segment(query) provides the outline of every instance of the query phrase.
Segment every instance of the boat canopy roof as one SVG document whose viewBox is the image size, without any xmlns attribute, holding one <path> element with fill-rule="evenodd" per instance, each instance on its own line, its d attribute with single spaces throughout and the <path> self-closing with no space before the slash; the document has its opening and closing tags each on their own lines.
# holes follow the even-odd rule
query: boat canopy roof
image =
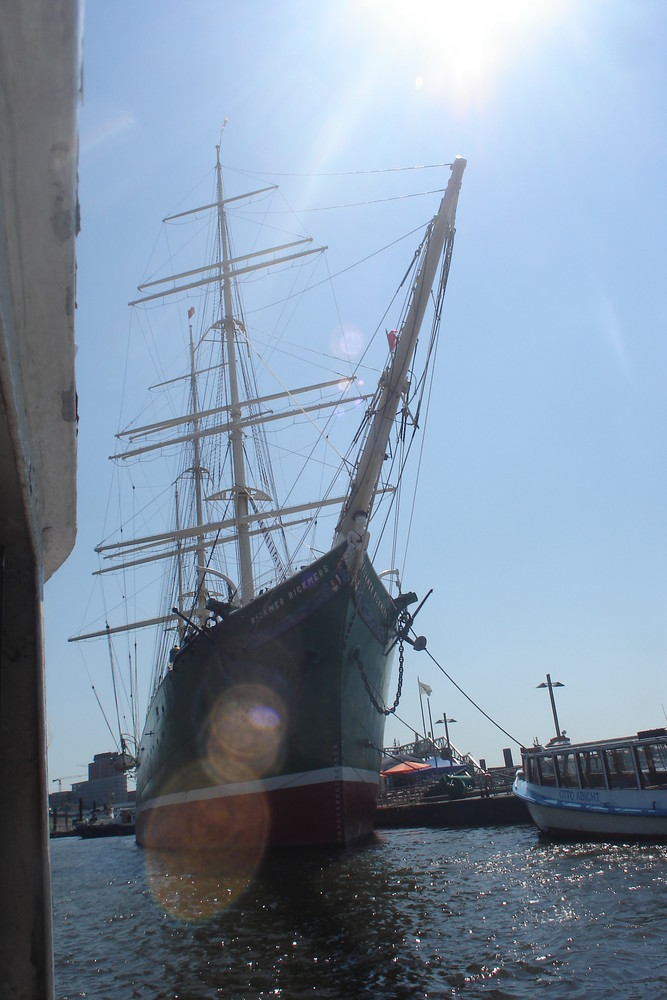
<svg viewBox="0 0 667 1000">
<path fill-rule="evenodd" d="M 569 741 L 555 741 L 545 746 L 539 745 L 521 749 L 524 755 L 533 754 L 553 754 L 611 747 L 618 745 L 625 745 L 648 740 L 667 739 L 667 728 L 657 728 L 641 731 L 633 735 L 595 741 L 587 741 L 574 743 Z"/>
</svg>

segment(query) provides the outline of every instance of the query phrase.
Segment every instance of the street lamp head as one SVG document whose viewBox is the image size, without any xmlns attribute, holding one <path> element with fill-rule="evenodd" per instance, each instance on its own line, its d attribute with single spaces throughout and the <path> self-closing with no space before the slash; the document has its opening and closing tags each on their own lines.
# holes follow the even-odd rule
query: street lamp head
<svg viewBox="0 0 667 1000">
<path fill-rule="evenodd" d="M 546 683 L 542 682 L 536 686 L 540 689 L 548 688 L 550 697 L 553 716 L 556 733 L 556 741 L 562 739 L 561 733 L 558 720 L 554 695 L 553 689 L 565 687 L 563 683 L 558 681 L 552 681 L 551 676 L 548 672 L 546 675 Z"/>
</svg>

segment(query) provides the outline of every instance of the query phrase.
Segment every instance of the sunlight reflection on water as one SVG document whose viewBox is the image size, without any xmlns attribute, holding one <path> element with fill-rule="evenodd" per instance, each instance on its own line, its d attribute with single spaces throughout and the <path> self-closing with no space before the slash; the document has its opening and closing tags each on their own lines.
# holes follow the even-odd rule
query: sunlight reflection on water
<svg viewBox="0 0 667 1000">
<path fill-rule="evenodd" d="M 56 997 L 265 997 L 457 997 L 532 998 L 537 988 L 550 987 L 554 996 L 640 998 L 667 993 L 667 955 L 662 927 L 662 901 L 667 870 L 667 848 L 642 845 L 556 845 L 540 841 L 531 827 L 512 827 L 487 830 L 385 831 L 368 845 L 345 851 L 284 851 L 268 856 L 253 879 L 224 864 L 197 866 L 193 859 L 177 872 L 170 857 L 139 850 L 131 839 L 52 841 Z"/>
</svg>

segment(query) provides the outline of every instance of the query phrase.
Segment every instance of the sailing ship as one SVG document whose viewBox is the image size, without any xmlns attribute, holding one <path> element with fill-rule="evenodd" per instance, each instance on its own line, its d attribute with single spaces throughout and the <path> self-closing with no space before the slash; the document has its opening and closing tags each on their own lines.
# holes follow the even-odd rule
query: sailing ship
<svg viewBox="0 0 667 1000">
<path fill-rule="evenodd" d="M 429 222 L 413 260 L 405 303 L 389 339 L 388 360 L 374 392 L 365 395 L 354 376 L 261 395 L 255 380 L 250 330 L 240 295 L 240 279 L 319 251 L 296 241 L 235 256 L 229 217 L 244 198 L 259 198 L 267 189 L 227 198 L 218 145 L 212 202 L 170 218 L 214 216 L 212 263 L 142 284 L 136 305 L 153 304 L 171 295 L 196 302 L 189 307 L 188 412 L 145 424 L 134 424 L 120 435 L 128 445 L 114 460 L 125 463 L 175 451 L 182 461 L 174 490 L 174 521 L 161 533 L 107 541 L 96 550 L 113 564 L 98 572 L 147 564 L 172 567 L 162 575 L 170 598 L 162 614 L 74 638 L 108 637 L 129 628 L 154 628 L 157 636 L 154 671 L 143 732 L 135 744 L 123 735 L 118 766 L 136 768 L 136 840 L 144 846 L 185 850 L 239 845 L 348 845 L 371 834 L 374 822 L 385 721 L 400 699 L 405 644 L 426 645 L 413 631 L 417 595 L 402 591 L 397 570 L 377 571 L 370 556 L 371 520 L 383 500 L 394 501 L 397 489 L 383 475 L 387 457 L 398 455 L 391 434 L 405 441 L 408 428 L 418 422 L 410 408 L 426 383 L 411 376 L 416 347 L 429 302 L 435 306 L 427 354 L 431 361 L 452 252 L 457 201 L 466 160 L 456 158 L 436 216 Z M 290 495 L 277 503 L 278 485 L 270 463 L 268 430 L 279 420 L 312 422 L 313 414 L 346 412 L 363 407 L 362 425 L 341 464 L 347 489 L 325 491 L 315 501 L 299 502 Z M 304 562 L 289 552 L 287 537 L 303 524 L 301 543 L 314 523 L 338 506 L 332 542 Z M 388 691 L 396 650 L 399 656 L 398 691 L 392 708 Z M 213 405 L 203 403 L 202 383 L 217 385 Z M 215 441 L 222 444 L 221 458 L 211 460 L 206 449 Z M 209 365 L 201 360 L 205 344 L 218 352 Z M 260 548 L 269 562 L 268 571 L 258 571 Z M 204 305 L 192 297 L 205 294 L 210 314 L 204 321 Z"/>
</svg>

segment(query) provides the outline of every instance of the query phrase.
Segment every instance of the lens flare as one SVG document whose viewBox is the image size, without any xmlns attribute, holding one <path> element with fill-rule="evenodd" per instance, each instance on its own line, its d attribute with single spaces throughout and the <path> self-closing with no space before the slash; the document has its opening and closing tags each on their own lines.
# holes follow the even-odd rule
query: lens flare
<svg viewBox="0 0 667 1000">
<path fill-rule="evenodd" d="M 265 685 L 254 683 L 238 685 L 226 691 L 224 696 L 210 713 L 204 761 L 208 771 L 216 781 L 234 782 L 251 780 L 266 774 L 276 762 L 283 742 L 285 710 L 280 697 Z"/>
<path fill-rule="evenodd" d="M 349 361 L 354 361 L 360 357 L 364 347 L 364 339 L 363 335 L 359 329 L 349 324 L 346 324 L 341 327 L 332 333 L 331 342 L 331 352 L 337 357 Z"/>
<path fill-rule="evenodd" d="M 245 853 L 240 849 L 224 855 L 218 850 L 178 852 L 162 850 L 146 849 L 144 859 L 148 884 L 157 903 L 170 916 L 185 922 L 200 922 L 209 919 L 237 900 L 246 889 L 255 873 L 258 863 L 251 850 Z"/>
<path fill-rule="evenodd" d="M 150 845 L 160 845 L 160 849 L 145 847 L 145 862 L 148 881 L 155 899 L 167 913 L 184 920 L 203 920 L 229 905 L 249 884 L 264 856 L 270 825 L 270 814 L 265 795 L 257 788 L 250 794 L 224 794 L 224 788 L 214 786 L 206 787 L 207 777 L 200 765 L 194 764 L 177 772 L 168 786 L 161 790 L 161 806 L 147 810 L 142 818 L 141 842 Z"/>
</svg>

